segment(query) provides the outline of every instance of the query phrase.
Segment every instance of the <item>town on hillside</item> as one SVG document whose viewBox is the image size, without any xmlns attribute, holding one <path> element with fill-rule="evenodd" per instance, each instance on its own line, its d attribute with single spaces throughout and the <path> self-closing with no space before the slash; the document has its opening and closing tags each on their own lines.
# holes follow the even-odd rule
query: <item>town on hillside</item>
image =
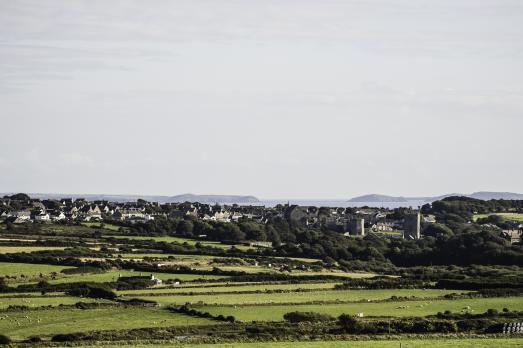
<svg viewBox="0 0 523 348">
<path fill-rule="evenodd" d="M 54 222 L 58 223 L 107 222 L 131 224 L 147 223 L 155 220 L 170 221 L 197 220 L 197 221 L 227 223 L 252 222 L 263 225 L 276 219 L 282 219 L 296 226 L 308 229 L 326 229 L 338 232 L 348 237 L 362 237 L 370 234 L 386 238 L 401 238 L 413 240 L 422 238 L 421 225 L 437 223 L 435 215 L 423 213 L 423 209 L 402 208 L 398 209 L 378 208 L 343 208 L 304 206 L 281 204 L 271 207 L 248 205 L 205 204 L 196 202 L 166 203 L 151 202 L 139 199 L 135 202 L 113 202 L 105 200 L 88 201 L 82 198 L 42 199 L 32 198 L 25 194 L 21 193 L 0 198 L 0 222 L 11 224 Z M 514 243 L 520 242 L 523 224 L 515 224 L 502 229 L 504 234 Z M 255 239 L 259 244 L 270 245 L 263 236 Z M 484 226 L 498 228 L 489 221 L 484 221 Z M 206 239 L 205 233 L 193 236 Z"/>
<path fill-rule="evenodd" d="M 387 208 L 339 208 L 290 205 L 279 205 L 272 207 L 232 204 L 234 205 L 207 204 L 195 202 L 173 203 L 160 204 L 139 199 L 135 202 L 120 203 L 102 200 L 88 201 L 82 198 L 64 198 L 56 200 L 32 198 L 25 194 L 0 197 L 0 219 L 6 223 L 19 224 L 29 222 L 37 223 L 58 222 L 70 223 L 79 222 L 111 222 L 142 223 L 158 219 L 177 220 L 189 218 L 205 221 L 212 221 L 225 223 L 247 221 L 263 224 L 275 218 L 281 218 L 300 226 L 312 229 L 325 228 L 342 233 L 346 236 L 364 236 L 370 233 L 389 238 L 397 238 L 420 239 L 421 222 L 430 223 L 436 222 L 434 215 L 422 215 L 419 210 L 408 209 L 400 215 Z"/>
</svg>

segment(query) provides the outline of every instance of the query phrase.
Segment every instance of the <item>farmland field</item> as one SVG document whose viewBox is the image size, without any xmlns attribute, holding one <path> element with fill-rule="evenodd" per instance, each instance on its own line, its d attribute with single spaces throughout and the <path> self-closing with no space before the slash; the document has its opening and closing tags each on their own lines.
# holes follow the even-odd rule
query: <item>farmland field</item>
<svg viewBox="0 0 523 348">
<path fill-rule="evenodd" d="M 15 276 L 19 277 L 23 275 L 26 277 L 37 277 L 41 274 L 44 275 L 48 275 L 53 272 L 59 272 L 64 269 L 75 268 L 68 266 L 58 266 L 42 264 L 13 263 L 0 262 L 0 277 L 11 276 Z"/>
<path fill-rule="evenodd" d="M 437 339 L 415 340 L 411 339 L 379 340 L 345 341 L 324 341 L 302 342 L 268 342 L 246 343 L 222 344 L 203 344 L 199 345 L 193 344 L 181 344 L 177 343 L 169 344 L 154 344 L 154 347 L 165 348 L 175 347 L 192 348 L 294 348 L 296 347 L 305 348 L 407 348 L 496 348 L 500 347 L 507 348 L 523 347 L 523 338 L 466 338 L 462 339 Z M 132 345 L 133 348 L 151 348 L 153 345 L 142 344 Z M 107 348 L 112 348 L 127 347 L 123 345 L 110 346 L 101 346 Z"/>
<path fill-rule="evenodd" d="M 66 248 L 64 247 L 42 246 L 0 246 L 0 253 L 20 253 L 24 252 L 29 253 L 34 251 L 53 250 L 62 250 Z"/>
<path fill-rule="evenodd" d="M 196 288 L 188 288 L 190 289 L 183 288 L 165 289 L 159 288 L 155 290 L 134 290 L 120 291 L 119 294 L 137 296 L 145 294 L 163 293 L 172 293 L 174 294 L 182 292 L 184 293 L 189 292 L 195 293 L 204 292 L 227 292 L 250 291 L 282 290 L 311 289 L 332 289 L 336 283 L 299 283 L 297 284 L 264 284 L 232 286 L 223 286 L 223 284 L 213 284 L 216 286 L 208 287 L 208 286 Z"/>
<path fill-rule="evenodd" d="M 225 306 L 203 306 L 202 309 L 216 315 L 220 314 L 227 315 L 232 315 L 242 321 L 274 321 L 283 320 L 283 314 L 293 311 L 312 312 L 324 313 L 333 316 L 338 316 L 345 313 L 354 315 L 358 313 L 364 313 L 365 316 L 388 316 L 395 317 L 418 316 L 434 315 L 439 312 L 443 312 L 447 310 L 458 313 L 469 307 L 472 313 L 481 313 L 491 309 L 501 310 L 506 307 L 512 310 L 523 310 L 523 297 L 510 297 L 505 298 L 462 299 L 456 300 L 436 300 L 398 301 L 371 303 L 318 304 L 308 305 L 288 305 L 236 306 L 235 307 Z"/>
<path fill-rule="evenodd" d="M 398 290 L 344 290 L 318 291 L 275 293 L 224 294 L 202 295 L 181 295 L 175 294 L 172 296 L 148 296 L 142 298 L 153 300 L 163 305 L 174 304 L 194 303 L 201 302 L 208 304 L 225 304 L 232 305 L 282 303 L 290 303 L 330 301 L 341 301 L 350 302 L 373 300 L 380 300 L 387 299 L 394 295 L 404 297 L 430 298 L 458 292 L 454 290 L 442 290 L 432 289 L 428 290 L 418 289 L 402 289 Z"/>
<path fill-rule="evenodd" d="M 386 331 L 365 331 L 361 341 L 327 341 L 355 334 L 344 327 L 338 316 L 348 314 L 367 329 L 387 318 L 394 318 L 397 325 L 406 325 L 393 332 L 403 338 L 402 347 L 414 347 L 422 342 L 425 347 L 493 347 L 497 343 L 515 347 L 521 342 L 514 340 L 436 340 L 416 341 L 400 335 L 424 333 L 411 328 L 409 323 L 426 323 L 438 329 L 437 334 L 451 333 L 485 335 L 486 329 L 502 320 L 518 320 L 523 312 L 523 296 L 518 291 L 510 293 L 506 288 L 485 296 L 481 287 L 473 298 L 443 298 L 448 294 L 463 294 L 469 291 L 435 289 L 432 274 L 424 280 L 413 271 L 408 278 L 402 275 L 408 269 L 370 272 L 381 268 L 359 268 L 347 263 L 343 266 L 321 260 L 273 256 L 275 250 L 267 249 L 256 254 L 237 251 L 232 254 L 214 250 L 202 255 L 192 255 L 193 247 L 184 246 L 180 254 L 170 253 L 173 249 L 164 242 L 197 244 L 197 240 L 170 236 L 156 237 L 120 235 L 114 240 L 94 235 L 96 223 L 81 225 L 39 225 L 34 233 L 21 234 L 26 242 L 24 246 L 2 246 L 0 252 L 10 259 L 27 263 L 0 262 L 0 276 L 6 276 L 0 287 L 0 332 L 18 343 L 36 334 L 47 343 L 57 334 L 83 332 L 90 340 L 86 345 L 99 341 L 100 346 L 110 347 L 111 342 L 125 347 L 127 339 L 136 340 L 137 348 L 150 337 L 168 342 L 186 333 L 191 335 L 190 341 L 158 345 L 143 345 L 143 347 L 163 346 L 194 347 L 189 342 L 232 342 L 211 347 L 346 347 L 394 347 L 399 341 L 373 341 Z M 499 310 L 493 319 L 489 318 L 484 327 L 467 331 L 440 329 L 437 323 L 443 319 L 432 317 L 439 312 L 452 311 L 457 319 L 444 319 L 454 324 L 471 314 L 483 318 L 488 309 Z M 298 315 L 313 315 L 328 314 L 336 320 L 323 319 L 298 326 L 283 315 L 298 311 Z M 520 274 L 515 267 L 498 267 L 489 275 L 517 278 Z M 139 278 L 117 282 L 119 276 L 128 277 L 154 275 L 165 283 L 153 286 Z M 228 276 L 191 274 L 199 270 L 209 271 L 215 269 L 239 272 Z M 264 342 L 268 336 L 275 341 L 301 337 L 317 337 L 315 342 Z M 42 246 L 51 239 L 55 241 L 65 240 L 70 247 Z M 334 290 L 335 285 L 342 283 L 354 284 L 355 290 Z M 205 240 L 202 244 L 217 246 L 225 250 L 232 246 Z M 61 273 L 68 268 L 83 268 L 86 273 Z M 115 226 L 106 226 L 100 232 L 117 234 Z M 492 270 L 477 267 L 470 274 L 488 273 Z M 171 273 L 138 271 L 132 269 L 171 270 Z M 54 250 L 48 255 L 33 253 L 42 250 Z M 48 261 L 44 257 L 61 266 L 37 263 Z M 169 311 L 166 307 L 173 304 L 180 306 Z M 17 234 L 8 234 L 5 238 L 18 238 Z M 174 284 L 166 280 L 180 280 L 182 284 Z M 260 336 L 252 334 L 253 330 L 261 330 Z M 259 338 L 261 343 L 245 343 Z M 125 329 L 148 329 L 130 332 Z M 79 340 L 73 334 L 68 340 Z M 88 249 L 102 251 L 96 254 Z"/>
<path fill-rule="evenodd" d="M 123 229 L 125 230 L 127 228 L 119 226 L 107 223 L 91 222 L 82 222 L 82 226 L 83 225 L 87 227 L 92 227 L 101 228 L 103 225 L 103 229 L 113 231 L 120 231 L 118 230 Z"/>
<path fill-rule="evenodd" d="M 0 320 L 0 332 L 6 334 L 15 339 L 23 339 L 32 335 L 47 337 L 60 333 L 66 333 L 95 330 L 109 330 L 129 328 L 154 327 L 164 327 L 180 325 L 190 325 L 216 323 L 206 319 L 196 318 L 157 309 L 127 308 L 118 308 L 90 309 L 86 310 L 76 309 L 64 309 L 34 310 L 0 313 L 4 320 Z"/>
<path fill-rule="evenodd" d="M 66 305 L 70 305 L 74 304 L 78 302 L 109 302 L 102 300 L 97 300 L 86 298 L 81 299 L 77 297 L 67 296 L 52 296 L 30 297 L 14 297 L 0 296 L 0 309 L 9 307 L 10 306 L 25 306 L 30 307 L 53 306 L 57 306 L 61 304 Z"/>
<path fill-rule="evenodd" d="M 59 278 L 48 281 L 53 284 L 77 282 L 109 282 L 116 281 L 120 275 L 123 276 L 153 275 L 161 280 L 174 279 L 178 279 L 182 281 L 190 281 L 198 279 L 217 279 L 224 278 L 223 276 L 188 274 L 176 274 L 152 272 L 136 272 L 125 270 L 119 270 L 115 271 L 111 271 L 102 273 L 88 274 L 62 275 Z"/>
<path fill-rule="evenodd" d="M 476 221 L 481 218 L 485 218 L 491 215 L 495 215 L 503 217 L 505 220 L 512 221 L 518 221 L 523 222 L 523 213 L 492 213 L 490 214 L 475 214 L 473 217 L 473 221 Z"/>
<path fill-rule="evenodd" d="M 196 245 L 198 242 L 202 245 L 207 246 L 225 249 L 231 249 L 232 245 L 217 242 L 201 240 L 196 240 L 187 238 L 172 236 L 145 236 L 123 235 L 106 235 L 106 237 L 135 240 L 152 240 L 156 242 L 165 242 L 170 243 L 174 242 L 181 243 L 186 243 L 190 245 Z M 256 248 L 244 245 L 238 244 L 234 246 L 241 250 L 257 249 Z"/>
<path fill-rule="evenodd" d="M 428 339 L 424 340 L 402 339 L 399 338 L 394 340 L 344 341 L 324 341 L 302 342 L 267 342 L 223 344 L 179 344 L 181 343 L 154 344 L 155 347 L 166 348 L 170 347 L 199 348 L 292 348 L 296 347 L 311 348 L 410 348 L 496 348 L 500 347 L 507 348 L 523 347 L 523 338 L 475 338 L 453 339 Z M 143 344 L 133 344 L 133 348 L 151 348 L 154 345 Z M 108 348 L 126 347 L 121 345 L 113 346 L 102 346 Z"/>
</svg>

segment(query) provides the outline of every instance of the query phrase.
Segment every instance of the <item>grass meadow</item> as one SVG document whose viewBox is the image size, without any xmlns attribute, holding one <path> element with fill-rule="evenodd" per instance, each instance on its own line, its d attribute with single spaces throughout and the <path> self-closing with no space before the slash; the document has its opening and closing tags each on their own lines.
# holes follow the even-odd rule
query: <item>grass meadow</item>
<svg viewBox="0 0 523 348">
<path fill-rule="evenodd" d="M 318 291 L 275 293 L 222 294 L 202 295 L 184 295 L 174 294 L 170 296 L 147 296 L 142 298 L 153 300 L 163 305 L 174 304 L 196 303 L 201 302 L 208 304 L 241 305 L 256 304 L 287 303 L 316 302 L 332 302 L 337 301 L 344 302 L 369 301 L 389 299 L 392 295 L 404 297 L 431 298 L 442 296 L 451 293 L 460 292 L 454 290 L 424 289 L 401 289 L 397 290 L 336 290 Z"/>
<path fill-rule="evenodd" d="M 182 326 L 204 324 L 217 324 L 209 319 L 197 318 L 175 313 L 171 313 L 166 310 L 128 307 L 89 309 L 85 310 L 77 309 L 68 309 L 32 310 L 0 313 L 0 333 L 5 334 L 14 339 L 19 340 L 34 335 L 46 338 L 59 333 L 83 332 L 97 330 L 109 330 L 154 327 Z"/>
<path fill-rule="evenodd" d="M 432 315 L 449 310 L 453 312 L 458 312 L 466 311 L 474 313 L 482 313 L 489 309 L 494 309 L 501 310 L 505 308 L 512 310 L 523 310 L 523 297 L 510 297 L 506 298 L 481 298 L 450 300 L 432 300 L 398 301 L 367 303 L 319 304 L 289 305 L 281 305 L 243 306 L 239 305 L 235 306 L 203 306 L 202 310 L 209 312 L 215 315 L 221 314 L 226 315 L 233 315 L 237 319 L 243 321 L 282 321 L 284 314 L 293 311 L 299 311 L 306 312 L 310 311 L 328 314 L 335 317 L 341 314 L 349 314 L 354 315 L 358 313 L 362 313 L 366 316 L 407 317 L 408 316 L 423 316 Z"/>
<path fill-rule="evenodd" d="M 502 348 L 516 348 L 523 347 L 523 338 L 463 338 L 461 339 L 427 339 L 423 340 L 409 339 L 379 340 L 343 341 L 276 342 L 237 343 L 213 344 L 183 344 L 179 343 L 155 344 L 135 344 L 126 347 L 140 348 L 150 348 L 154 347 L 163 348 L 179 347 L 188 348 L 294 348 L 298 347 L 303 348 Z M 106 348 L 119 348 L 127 346 L 124 345 L 102 345 Z"/>
</svg>

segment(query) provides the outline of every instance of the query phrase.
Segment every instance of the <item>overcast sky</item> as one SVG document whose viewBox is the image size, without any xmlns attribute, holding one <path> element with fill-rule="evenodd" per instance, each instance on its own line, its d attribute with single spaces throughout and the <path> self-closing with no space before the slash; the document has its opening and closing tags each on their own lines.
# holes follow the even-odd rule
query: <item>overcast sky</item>
<svg viewBox="0 0 523 348">
<path fill-rule="evenodd" d="M 177 194 L 188 192 L 204 194 L 251 194 L 263 198 L 349 198 L 358 194 L 426 195 L 483 190 L 523 192 L 523 0 L 353 1 L 349 0 L 157 1 L 41 1 L 3 0 L 0 5 L 0 192 Z"/>
</svg>

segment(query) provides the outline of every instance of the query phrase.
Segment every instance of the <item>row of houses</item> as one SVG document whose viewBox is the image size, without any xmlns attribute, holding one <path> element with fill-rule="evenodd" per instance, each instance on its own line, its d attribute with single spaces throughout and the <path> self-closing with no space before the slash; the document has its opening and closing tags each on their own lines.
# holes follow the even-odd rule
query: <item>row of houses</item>
<svg viewBox="0 0 523 348">
<path fill-rule="evenodd" d="M 36 199 L 13 200 L 8 197 L 0 198 L 0 220 L 6 220 L 13 223 L 62 221 L 100 221 L 105 219 L 135 222 L 144 222 L 153 220 L 159 217 L 163 217 L 173 219 L 182 218 L 189 216 L 206 221 L 231 222 L 237 222 L 243 218 L 266 223 L 269 209 L 261 207 L 221 206 L 217 204 L 213 205 L 197 203 L 171 203 L 161 204 L 153 202 L 139 201 L 131 203 L 123 203 L 103 201 L 97 201 L 89 202 L 83 199 L 40 200 Z"/>
<path fill-rule="evenodd" d="M 153 220 L 160 217 L 171 219 L 179 219 L 188 216 L 205 221 L 228 222 L 237 222 L 243 220 L 253 221 L 264 224 L 277 217 L 308 228 L 320 228 L 324 227 L 351 235 L 361 236 L 372 232 L 385 234 L 403 230 L 408 238 L 419 239 L 420 221 L 432 221 L 434 217 L 422 216 L 417 212 L 408 219 L 395 219 L 390 217 L 391 211 L 384 209 L 371 209 L 337 208 L 289 205 L 279 205 L 274 207 L 227 205 L 196 203 L 168 203 L 162 204 L 140 200 L 130 203 L 123 203 L 103 201 L 94 201 L 90 202 L 83 199 L 40 200 L 22 196 L 22 199 L 13 199 L 9 197 L 0 198 L 0 218 L 14 223 L 61 221 L 91 221 L 114 220 L 132 222 L 144 222 Z"/>
</svg>

